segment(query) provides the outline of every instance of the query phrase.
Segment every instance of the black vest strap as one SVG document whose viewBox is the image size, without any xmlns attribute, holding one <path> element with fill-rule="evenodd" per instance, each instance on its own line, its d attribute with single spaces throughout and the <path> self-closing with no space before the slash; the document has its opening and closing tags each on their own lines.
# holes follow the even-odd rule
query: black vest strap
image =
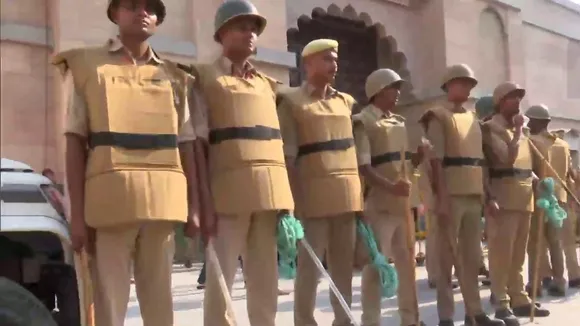
<svg viewBox="0 0 580 326">
<path fill-rule="evenodd" d="M 88 140 L 89 148 L 92 149 L 99 146 L 103 146 L 118 147 L 133 150 L 142 150 L 169 149 L 178 147 L 178 142 L 177 135 L 173 134 L 142 134 L 130 133 L 108 132 L 97 132 L 93 133 L 90 133 Z"/>
<path fill-rule="evenodd" d="M 346 138 L 344 139 L 336 139 L 328 141 L 313 143 L 300 146 L 299 147 L 297 156 L 299 157 L 319 152 L 330 151 L 337 151 L 346 150 L 354 146 L 354 139 L 350 138 Z"/>
<path fill-rule="evenodd" d="M 371 165 L 373 166 L 377 166 L 385 163 L 389 163 L 395 161 L 400 161 L 401 159 L 401 152 L 388 152 L 383 154 L 371 157 Z M 405 160 L 411 160 L 412 156 L 412 153 L 407 151 L 406 153 L 405 151 Z"/>
<path fill-rule="evenodd" d="M 214 129 L 210 130 L 209 137 L 209 142 L 212 146 L 228 140 L 244 139 L 247 140 L 265 140 L 281 139 L 281 133 L 279 129 L 270 128 L 265 126 L 258 125 L 253 127 L 230 127 L 226 128 Z"/>
</svg>

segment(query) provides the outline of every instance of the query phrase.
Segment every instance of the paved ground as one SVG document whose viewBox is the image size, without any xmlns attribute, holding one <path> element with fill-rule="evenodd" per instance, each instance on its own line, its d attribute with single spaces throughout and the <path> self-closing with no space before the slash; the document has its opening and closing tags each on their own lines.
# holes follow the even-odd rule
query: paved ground
<svg viewBox="0 0 580 326">
<path fill-rule="evenodd" d="M 175 304 L 175 326 L 193 326 L 202 325 L 202 314 L 203 292 L 195 288 L 200 266 L 196 266 L 192 269 L 188 270 L 179 267 L 175 268 L 173 289 Z M 550 317 L 535 320 L 534 324 L 543 326 L 580 325 L 580 290 L 569 291 L 569 296 L 564 299 L 557 299 L 546 297 L 540 301 L 545 306 L 550 309 L 552 313 Z M 428 288 L 426 279 L 427 275 L 425 269 L 420 267 L 417 272 L 420 307 L 422 318 L 428 326 L 436 326 L 438 321 L 436 309 L 435 292 Z M 330 326 L 332 322 L 332 310 L 329 303 L 328 283 L 324 281 L 319 284 L 316 317 L 320 326 Z M 243 281 L 239 273 L 234 289 L 233 297 L 236 314 L 239 321 L 239 326 L 249 326 L 247 319 L 245 293 Z M 293 325 L 292 311 L 293 307 L 293 295 L 279 296 L 277 326 L 289 326 Z M 399 320 L 396 309 L 396 298 L 383 300 L 382 325 L 388 325 L 399 326 Z M 139 309 L 133 288 L 125 326 L 142 326 Z M 357 275 L 353 281 L 353 312 L 358 319 L 361 315 L 360 298 L 360 290 L 361 278 Z M 456 325 L 462 325 L 464 313 L 462 300 L 460 292 L 456 289 Z M 490 291 L 486 288 L 482 288 L 481 293 L 485 307 L 491 313 L 491 308 L 488 302 Z M 280 288 L 291 290 L 293 286 L 292 281 L 284 281 L 280 283 Z M 522 325 L 529 324 L 529 319 L 522 319 Z"/>
</svg>

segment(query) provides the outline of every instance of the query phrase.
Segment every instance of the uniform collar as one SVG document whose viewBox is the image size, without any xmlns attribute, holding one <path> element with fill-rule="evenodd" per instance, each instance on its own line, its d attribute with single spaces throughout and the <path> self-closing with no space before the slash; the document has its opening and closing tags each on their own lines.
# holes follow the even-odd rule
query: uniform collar
<svg viewBox="0 0 580 326">
<path fill-rule="evenodd" d="M 369 104 L 367 108 L 367 112 L 368 112 L 372 115 L 375 120 L 378 120 L 382 118 L 387 118 L 391 116 L 391 114 L 387 114 L 385 113 L 380 109 L 374 105 L 373 104 Z"/>
<path fill-rule="evenodd" d="M 309 96 L 314 96 L 314 92 L 316 91 L 316 87 L 311 84 L 307 82 L 302 83 L 302 87 L 306 92 Z M 332 98 L 333 97 L 337 95 L 338 95 L 338 91 L 329 85 L 326 89 L 326 91 L 324 99 Z"/>
<path fill-rule="evenodd" d="M 218 60 L 219 67 L 226 73 L 233 76 L 244 78 L 248 78 L 253 77 L 257 72 L 256 68 L 249 62 L 247 60 L 241 71 L 237 71 L 234 67 L 233 62 L 228 58 L 222 55 Z"/>
<path fill-rule="evenodd" d="M 132 59 L 132 55 L 127 51 L 125 47 L 119 38 L 115 37 L 108 40 L 107 45 L 109 52 L 113 53 L 117 53 L 122 51 L 126 52 L 123 54 L 129 55 Z M 150 45 L 144 58 L 146 63 L 150 63 L 153 62 L 157 64 L 163 64 L 163 60 L 161 60 L 151 47 Z"/>
<path fill-rule="evenodd" d="M 463 105 L 461 107 L 463 111 L 457 112 L 453 112 L 455 104 L 449 101 L 445 101 L 444 106 L 446 109 L 454 113 L 463 113 L 467 112 L 467 111 Z"/>
</svg>

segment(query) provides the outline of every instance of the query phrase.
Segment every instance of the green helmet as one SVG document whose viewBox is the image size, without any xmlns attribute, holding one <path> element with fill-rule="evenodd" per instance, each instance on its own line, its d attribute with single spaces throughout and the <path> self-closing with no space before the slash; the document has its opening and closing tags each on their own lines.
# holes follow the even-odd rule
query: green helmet
<svg viewBox="0 0 580 326">
<path fill-rule="evenodd" d="M 531 119 L 546 120 L 551 120 L 551 118 L 548 107 L 543 104 L 539 104 L 541 105 L 534 105 L 532 106 L 525 112 L 525 116 Z"/>
<path fill-rule="evenodd" d="M 383 89 L 390 86 L 398 87 L 402 84 L 403 80 L 396 72 L 390 69 L 378 69 L 373 72 L 367 77 L 365 85 L 365 89 L 366 95 L 369 100 Z"/>
<path fill-rule="evenodd" d="M 446 91 L 448 83 L 453 80 L 458 79 L 469 79 L 473 84 L 474 88 L 478 82 L 472 69 L 468 65 L 464 64 L 456 64 L 458 65 L 453 65 L 447 68 L 447 70 L 442 81 L 441 88 Z"/>
<path fill-rule="evenodd" d="M 214 39 L 219 43 L 219 38 L 218 33 L 223 26 L 234 18 L 243 16 L 252 18 L 256 20 L 258 27 L 257 35 L 259 36 L 265 29 L 267 22 L 266 18 L 260 15 L 256 7 L 251 2 L 244 0 L 232 0 L 228 1 L 225 1 L 218 9 L 215 16 L 214 25 Z"/>
<path fill-rule="evenodd" d="M 157 16 L 157 25 L 161 25 L 164 20 L 166 16 L 166 8 L 162 0 L 156 0 L 154 6 L 155 4 L 155 13 Z M 108 3 L 107 12 L 107 16 L 111 22 L 115 23 L 112 16 L 112 10 L 119 5 L 120 0 L 109 0 Z"/>
<path fill-rule="evenodd" d="M 488 117 L 494 113 L 493 96 L 489 95 L 488 96 L 484 96 L 478 99 L 476 103 L 475 104 L 475 110 L 478 117 L 478 119 L 482 120 Z"/>
</svg>

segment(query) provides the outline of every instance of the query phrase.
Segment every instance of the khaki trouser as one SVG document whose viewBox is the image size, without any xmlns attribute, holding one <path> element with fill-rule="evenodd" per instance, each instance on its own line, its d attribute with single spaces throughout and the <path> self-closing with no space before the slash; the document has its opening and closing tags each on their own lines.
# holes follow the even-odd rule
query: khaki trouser
<svg viewBox="0 0 580 326">
<path fill-rule="evenodd" d="M 528 257 L 528 281 L 531 286 L 535 273 L 535 263 L 538 256 L 540 260 L 539 268 L 540 278 L 545 277 L 553 277 L 554 281 L 554 285 L 561 289 L 565 289 L 564 268 L 564 259 L 561 241 L 561 230 L 550 223 L 543 222 L 543 233 L 542 245 L 539 249 L 541 255 L 537 255 L 538 245 L 539 240 L 538 233 L 538 223 L 540 216 L 544 219 L 544 215 L 540 213 L 540 210 L 535 210 L 532 215 L 529 238 L 527 249 Z M 549 261 L 547 254 L 548 250 L 550 255 Z"/>
<path fill-rule="evenodd" d="M 219 279 L 216 266 L 207 260 L 206 288 L 204 302 L 204 325 L 219 326 L 232 326 L 237 325 L 232 312 L 226 309 L 226 299 L 231 293 L 236 272 L 238 268 L 238 258 L 241 254 L 244 266 L 243 270 L 246 286 L 247 307 L 250 325 L 255 326 L 275 326 L 278 292 L 277 245 L 276 231 L 278 211 L 264 211 L 240 215 L 223 215 L 219 217 L 218 228 L 218 233 L 213 242 L 214 246 L 227 287 L 230 293 L 223 293 L 219 285 Z"/>
<path fill-rule="evenodd" d="M 488 251 L 490 266 L 491 289 L 501 308 L 510 308 L 510 298 L 513 307 L 518 307 L 527 305 L 531 302 L 526 291 L 523 276 L 523 267 L 525 262 L 526 250 L 526 245 L 528 240 L 531 216 L 530 212 L 506 210 L 500 210 L 497 216 L 491 217 L 487 220 L 488 226 Z"/>
<path fill-rule="evenodd" d="M 377 211 L 367 205 L 365 212 L 370 221 L 373 230 L 380 245 L 380 250 L 385 256 L 393 258 L 399 279 L 398 300 L 399 312 L 402 326 L 417 325 L 419 312 L 415 300 L 414 292 L 416 288 L 413 271 L 414 267 L 414 255 L 408 245 L 408 240 L 411 236 L 414 242 L 414 221 L 409 231 L 405 216 L 392 216 L 385 212 Z M 377 270 L 371 265 L 367 265 L 364 269 L 362 275 L 362 295 L 361 300 L 363 313 L 362 326 L 380 326 L 381 308 L 381 295 L 380 278 Z"/>
<path fill-rule="evenodd" d="M 321 259 L 325 253 L 330 275 L 343 297 L 350 306 L 352 299 L 352 283 L 356 224 L 355 213 L 345 213 L 337 216 L 306 218 L 302 219 L 306 239 L 312 247 L 317 256 Z M 314 326 L 318 325 L 314 317 L 314 312 L 318 281 L 320 274 L 313 261 L 304 247 L 300 246 L 298 256 L 297 273 L 295 283 L 294 322 L 295 326 Z M 332 292 L 330 299 L 335 317 L 332 326 L 344 326 L 351 325 L 351 321 L 339 303 L 337 299 Z"/>
<path fill-rule="evenodd" d="M 571 280 L 580 279 L 580 268 L 578 259 L 576 239 L 576 230 L 577 222 L 576 207 L 576 203 L 570 205 L 568 211 L 568 217 L 564 220 L 562 232 L 562 241 L 563 249 L 565 256 L 566 266 L 568 273 L 568 279 Z"/>
<path fill-rule="evenodd" d="M 107 228 L 96 229 L 94 267 L 95 325 L 102 326 L 124 326 L 130 291 L 131 267 L 134 263 L 134 277 L 141 314 L 144 326 L 173 326 L 173 308 L 171 287 L 172 263 L 174 251 L 174 240 L 173 235 L 174 223 L 170 222 L 152 221 L 143 223 Z"/>
<path fill-rule="evenodd" d="M 453 320 L 454 310 L 454 302 L 451 278 L 454 262 L 458 271 L 461 291 L 464 299 L 466 315 L 473 316 L 483 313 L 479 291 L 478 273 L 481 261 L 481 241 L 482 229 L 480 220 L 481 216 L 482 205 L 480 196 L 452 196 L 450 200 L 450 220 L 447 225 L 439 223 L 437 248 L 440 254 L 440 266 L 437 275 L 437 307 L 440 320 Z M 456 252 L 458 261 L 454 261 L 454 249 Z"/>
<path fill-rule="evenodd" d="M 435 213 L 431 211 L 427 212 L 428 225 L 428 229 L 426 243 L 426 268 L 428 276 L 428 279 L 430 283 L 436 284 L 437 274 L 439 267 L 439 254 L 437 250 L 436 245 L 438 240 L 437 235 L 437 224 L 438 222 Z"/>
</svg>

